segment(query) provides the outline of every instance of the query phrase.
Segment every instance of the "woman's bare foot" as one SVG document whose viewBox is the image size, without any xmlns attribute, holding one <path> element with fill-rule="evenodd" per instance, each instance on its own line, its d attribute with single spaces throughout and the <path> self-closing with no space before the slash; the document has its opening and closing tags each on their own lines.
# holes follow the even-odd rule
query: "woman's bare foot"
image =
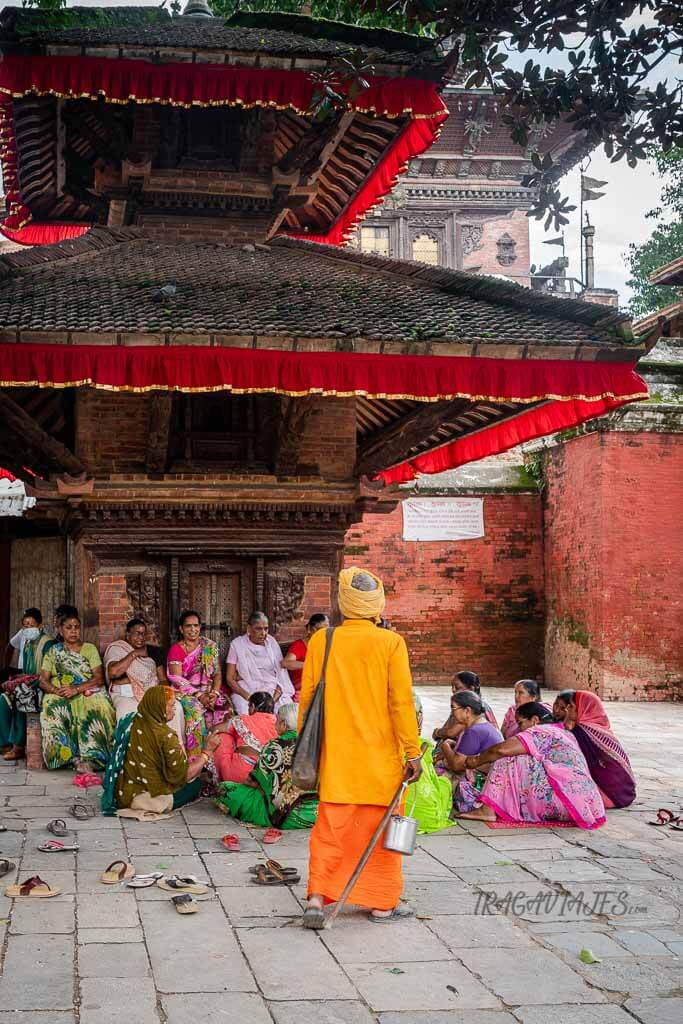
<svg viewBox="0 0 683 1024">
<path fill-rule="evenodd" d="M 456 815 L 457 819 L 479 820 L 486 821 L 496 821 L 496 815 L 492 808 L 482 804 L 482 806 L 474 810 L 467 812 L 463 812 Z"/>
</svg>

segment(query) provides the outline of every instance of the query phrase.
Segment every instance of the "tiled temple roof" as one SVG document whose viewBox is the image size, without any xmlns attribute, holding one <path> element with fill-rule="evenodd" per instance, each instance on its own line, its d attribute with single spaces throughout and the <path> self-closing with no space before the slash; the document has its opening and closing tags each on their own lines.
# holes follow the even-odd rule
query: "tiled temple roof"
<svg viewBox="0 0 683 1024">
<path fill-rule="evenodd" d="M 328 59 L 353 49 L 372 54 L 375 60 L 392 64 L 439 63 L 442 59 L 435 50 L 434 41 L 396 31 L 362 28 L 326 20 L 276 13 L 240 13 L 229 19 L 219 18 L 173 17 L 165 8 L 131 7 L 94 8 L 74 7 L 51 15 L 43 11 L 13 7 L 5 7 L 0 18 L 0 44 L 28 45 L 47 44 L 157 48 L 263 53 L 281 56 L 296 56 Z"/>
<path fill-rule="evenodd" d="M 343 350 L 446 354 L 484 354 L 526 357 L 535 347 L 562 359 L 620 358 L 635 361 L 639 349 L 621 339 L 629 334 L 628 317 L 603 306 L 540 295 L 513 283 L 284 238 L 267 246 L 245 247 L 206 243 L 161 243 L 133 229 L 118 231 L 97 228 L 81 238 L 58 245 L 11 253 L 0 258 L 0 324 L 3 339 L 72 340 L 68 332 L 108 335 L 114 345 L 122 333 L 151 335 L 181 344 L 189 335 L 223 343 L 306 349 L 338 347 Z M 176 294 L 167 299 L 158 289 L 173 282 Z"/>
</svg>

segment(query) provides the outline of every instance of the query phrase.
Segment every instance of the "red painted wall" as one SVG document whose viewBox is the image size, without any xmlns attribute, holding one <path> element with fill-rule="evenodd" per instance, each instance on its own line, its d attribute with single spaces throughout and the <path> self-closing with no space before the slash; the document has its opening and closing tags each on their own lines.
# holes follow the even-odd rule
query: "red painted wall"
<svg viewBox="0 0 683 1024">
<path fill-rule="evenodd" d="M 662 700 L 680 698 L 683 666 L 681 582 L 683 578 L 683 542 L 681 538 L 681 510 L 683 506 L 683 435 L 614 433 L 581 436 L 552 451 L 548 458 L 545 512 L 545 589 L 547 610 L 545 672 L 547 686 L 591 689 L 608 698 Z"/>
<path fill-rule="evenodd" d="M 499 494 L 484 497 L 485 538 L 457 542 L 403 542 L 402 537 L 402 513 L 400 507 L 390 515 L 367 515 L 361 524 L 350 529 L 346 537 L 345 564 L 368 567 L 382 577 L 387 595 L 387 616 L 407 640 L 415 679 L 424 684 L 446 683 L 458 669 L 476 670 L 486 685 L 509 685 L 522 676 L 537 676 L 541 671 L 543 624 L 543 577 L 541 504 L 539 496 Z"/>
</svg>

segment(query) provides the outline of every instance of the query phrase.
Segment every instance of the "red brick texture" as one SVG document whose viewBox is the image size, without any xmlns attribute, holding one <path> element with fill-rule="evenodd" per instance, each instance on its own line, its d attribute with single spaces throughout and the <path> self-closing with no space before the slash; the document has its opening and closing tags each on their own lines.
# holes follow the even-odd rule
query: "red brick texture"
<svg viewBox="0 0 683 1024">
<path fill-rule="evenodd" d="M 96 642 L 101 652 L 114 640 L 122 637 L 125 624 L 133 615 L 133 609 L 128 597 L 126 589 L 126 577 L 121 575 L 111 576 L 98 576 L 94 583 L 96 590 L 96 603 L 99 613 Z"/>
<path fill-rule="evenodd" d="M 423 684 L 447 683 L 457 670 L 470 669 L 478 673 L 485 685 L 509 685 L 519 678 L 540 675 L 543 626 L 543 577 L 541 503 L 537 495 L 498 495 L 484 497 L 485 538 L 458 542 L 403 542 L 401 508 L 387 516 L 372 515 L 346 533 L 345 565 L 367 566 L 383 578 L 387 596 L 386 615 L 407 640 L 415 680 Z"/>
<path fill-rule="evenodd" d="M 680 539 L 680 517 L 683 504 L 682 435 L 607 433 L 579 437 L 553 450 L 548 460 L 545 517 L 545 587 L 547 611 L 545 650 L 546 682 L 550 687 L 589 689 L 608 699 L 672 700 L 682 697 L 683 664 L 681 580 L 683 576 L 683 546 Z"/>
</svg>

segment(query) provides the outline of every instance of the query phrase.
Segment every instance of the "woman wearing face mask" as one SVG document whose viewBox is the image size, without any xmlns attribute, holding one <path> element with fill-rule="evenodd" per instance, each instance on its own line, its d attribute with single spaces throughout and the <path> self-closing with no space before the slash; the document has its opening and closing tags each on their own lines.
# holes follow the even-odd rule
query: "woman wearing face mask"
<svg viewBox="0 0 683 1024">
<path fill-rule="evenodd" d="M 0 750 L 5 761 L 15 761 L 25 756 L 26 731 L 26 711 L 40 709 L 36 700 L 37 686 L 43 658 L 55 640 L 43 632 L 41 611 L 33 606 L 23 613 L 21 629 L 11 638 L 8 650 L 12 652 L 11 660 L 16 663 L 10 670 L 10 679 L 3 685 L 0 697 Z"/>
</svg>

